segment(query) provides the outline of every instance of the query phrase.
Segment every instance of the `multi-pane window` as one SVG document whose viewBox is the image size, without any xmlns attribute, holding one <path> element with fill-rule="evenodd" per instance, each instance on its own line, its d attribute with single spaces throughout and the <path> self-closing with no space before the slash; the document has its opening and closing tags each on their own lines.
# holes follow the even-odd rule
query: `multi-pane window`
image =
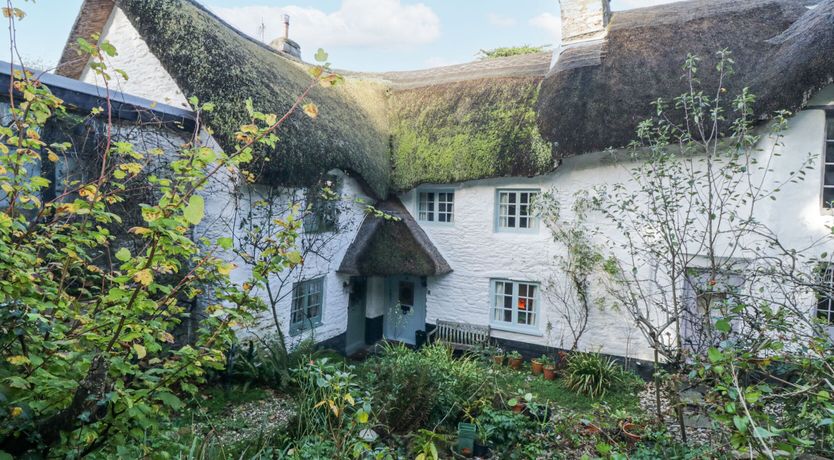
<svg viewBox="0 0 834 460">
<path fill-rule="evenodd" d="M 320 185 L 319 185 L 308 190 L 307 203 L 308 208 L 303 220 L 304 227 L 304 231 L 308 233 L 321 233 L 337 231 L 340 199 L 340 183 L 337 176 L 327 175 Z"/>
<path fill-rule="evenodd" d="M 296 334 L 302 331 L 313 329 L 321 323 L 323 306 L 323 297 L 324 277 L 315 279 L 297 282 L 293 284 L 293 289 L 290 333 Z"/>
<path fill-rule="evenodd" d="M 497 230 L 527 230 L 534 229 L 537 223 L 536 218 L 533 214 L 532 204 L 539 191 L 525 190 L 499 190 L 497 193 Z"/>
<path fill-rule="evenodd" d="M 828 209 L 834 209 L 834 112 L 829 112 L 827 118 L 826 141 L 824 157 L 823 186 L 822 190 L 823 208 Z"/>
<path fill-rule="evenodd" d="M 539 309 L 539 285 L 535 283 L 510 281 L 506 280 L 492 280 L 492 293 L 493 293 L 491 322 L 495 324 L 528 328 L 534 328 L 537 324 Z"/>
<path fill-rule="evenodd" d="M 817 300 L 816 317 L 829 324 L 834 325 L 834 266 L 830 265 L 821 270 L 821 278 L 819 283 L 819 287 L 817 291 Z"/>
<path fill-rule="evenodd" d="M 454 191 L 426 191 L 419 193 L 418 206 L 418 219 L 425 222 L 454 223 Z"/>
</svg>

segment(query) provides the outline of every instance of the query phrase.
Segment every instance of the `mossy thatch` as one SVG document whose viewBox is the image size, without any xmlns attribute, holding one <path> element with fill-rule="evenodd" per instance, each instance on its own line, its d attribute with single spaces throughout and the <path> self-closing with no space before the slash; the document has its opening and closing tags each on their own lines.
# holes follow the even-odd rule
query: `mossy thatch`
<svg viewBox="0 0 834 460">
<path fill-rule="evenodd" d="M 452 269 L 419 225 L 398 199 L 394 198 L 379 203 L 376 207 L 396 219 L 385 219 L 372 215 L 366 217 L 354 241 L 347 250 L 338 270 L 340 273 L 358 276 L 386 276 L 402 274 L 418 276 L 434 276 L 450 273 Z"/>
<path fill-rule="evenodd" d="M 408 89 L 395 92 L 390 103 L 393 142 L 392 157 L 393 164 L 392 187 L 396 190 L 406 190 L 422 183 L 445 183 L 501 176 L 526 176 L 540 174 L 551 170 L 554 165 L 551 146 L 539 136 L 535 109 L 540 79 L 535 77 L 477 79 Z"/>
<path fill-rule="evenodd" d="M 247 97 L 252 99 L 256 110 L 267 113 L 284 114 L 312 80 L 303 65 L 280 55 L 267 47 L 243 36 L 192 0 L 118 0 L 117 4 L 125 13 L 152 51 L 187 96 L 197 96 L 201 101 L 216 103 L 216 110 L 206 118 L 223 148 L 233 146 L 232 135 L 241 124 L 248 122 L 244 104 Z M 263 182 L 293 186 L 309 186 L 326 171 L 337 168 L 358 173 L 378 196 L 386 197 L 389 181 L 388 137 L 385 120 L 384 87 L 373 83 L 353 80 L 345 85 L 335 88 L 314 88 L 308 98 L 319 106 L 320 113 L 317 119 L 312 119 L 299 112 L 292 116 L 279 132 L 281 139 L 276 150 L 260 152 L 261 159 L 268 159 L 259 171 Z"/>
<path fill-rule="evenodd" d="M 613 13 L 606 40 L 572 46 L 563 50 L 554 69 L 543 82 L 538 106 L 539 124 L 543 136 L 556 144 L 558 155 L 565 156 L 624 146 L 633 140 L 638 123 L 656 115 L 656 107 L 650 103 L 660 98 L 670 100 L 688 91 L 688 82 L 682 67 L 689 53 L 703 58 L 698 73 L 701 87 L 712 92 L 718 88 L 715 53 L 728 48 L 733 54 L 735 74 L 723 82 L 727 95 L 736 95 L 747 86 L 757 97 L 756 114 L 763 119 L 780 109 L 795 110 L 802 107 L 809 95 L 830 83 L 834 75 L 834 0 L 824 0 L 811 10 L 805 6 L 814 0 L 695 0 Z"/>
</svg>

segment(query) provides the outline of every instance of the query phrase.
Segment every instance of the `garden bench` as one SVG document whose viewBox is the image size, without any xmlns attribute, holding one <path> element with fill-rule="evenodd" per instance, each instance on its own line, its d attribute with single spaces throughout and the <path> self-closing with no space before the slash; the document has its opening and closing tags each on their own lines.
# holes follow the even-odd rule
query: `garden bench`
<svg viewBox="0 0 834 460">
<path fill-rule="evenodd" d="M 435 329 L 431 331 L 428 335 L 429 342 L 438 341 L 445 343 L 453 349 L 458 350 L 469 350 L 488 343 L 490 336 L 490 327 L 450 321 L 437 320 Z"/>
</svg>

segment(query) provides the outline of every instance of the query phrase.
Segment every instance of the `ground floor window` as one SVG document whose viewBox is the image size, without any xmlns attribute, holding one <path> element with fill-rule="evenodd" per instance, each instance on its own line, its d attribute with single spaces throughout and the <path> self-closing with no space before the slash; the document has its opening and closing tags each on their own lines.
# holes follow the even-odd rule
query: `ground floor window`
<svg viewBox="0 0 834 460">
<path fill-rule="evenodd" d="M 323 305 L 323 295 L 324 277 L 315 279 L 302 281 L 294 283 L 293 290 L 290 333 L 295 334 L 312 329 L 321 324 Z"/>
<path fill-rule="evenodd" d="M 491 320 L 492 324 L 530 329 L 537 326 L 539 310 L 539 287 L 538 283 L 512 281 L 508 280 L 492 280 L 492 313 Z"/>
</svg>

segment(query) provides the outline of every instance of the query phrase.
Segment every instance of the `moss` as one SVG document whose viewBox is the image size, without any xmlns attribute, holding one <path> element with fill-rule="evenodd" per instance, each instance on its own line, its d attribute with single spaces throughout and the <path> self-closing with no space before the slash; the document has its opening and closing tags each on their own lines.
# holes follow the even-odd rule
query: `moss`
<svg viewBox="0 0 834 460">
<path fill-rule="evenodd" d="M 284 114 L 312 80 L 303 65 L 290 60 L 232 30 L 199 5 L 189 0 L 119 0 L 118 4 L 141 34 L 152 51 L 188 97 L 197 96 L 201 101 L 216 103 L 216 110 L 206 118 L 221 146 L 228 149 L 234 145 L 232 135 L 241 124 L 248 122 L 244 104 L 247 98 L 252 98 L 256 110 L 267 113 Z M 276 150 L 259 152 L 259 158 L 264 160 L 259 171 L 262 182 L 292 186 L 309 186 L 317 180 L 321 173 L 334 168 L 357 172 L 378 196 L 386 196 L 389 180 L 388 137 L 385 120 L 384 87 L 374 83 L 355 80 L 336 89 L 315 87 L 308 98 L 319 105 L 321 115 L 314 120 L 299 112 L 292 116 L 278 133 L 281 139 Z"/>
<path fill-rule="evenodd" d="M 394 93 L 390 106 L 393 141 L 392 150 L 393 173 L 392 189 L 406 190 L 422 183 L 445 183 L 509 175 L 521 176 L 541 174 L 553 168 L 552 148 L 541 137 L 537 129 L 535 108 L 540 78 L 495 78 L 467 81 L 405 90 Z"/>
<path fill-rule="evenodd" d="M 368 245 L 368 249 L 362 256 L 358 264 L 360 273 L 370 276 L 384 276 L 400 274 L 406 274 L 418 276 L 427 276 L 434 275 L 436 268 L 432 260 L 411 234 L 405 223 L 401 221 L 386 221 L 381 223 Z"/>
</svg>

